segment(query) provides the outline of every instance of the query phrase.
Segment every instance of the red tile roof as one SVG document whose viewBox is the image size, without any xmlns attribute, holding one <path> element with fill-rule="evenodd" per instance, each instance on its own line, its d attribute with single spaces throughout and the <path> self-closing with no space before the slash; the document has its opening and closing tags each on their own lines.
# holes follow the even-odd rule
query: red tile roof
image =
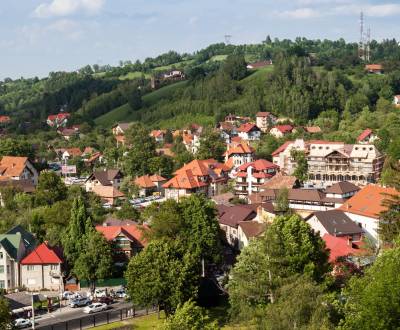
<svg viewBox="0 0 400 330">
<path fill-rule="evenodd" d="M 375 71 L 379 71 L 383 69 L 383 66 L 380 64 L 367 64 L 365 67 L 366 70 Z"/>
<path fill-rule="evenodd" d="M 262 159 L 260 159 L 254 162 L 244 164 L 239 167 L 239 171 L 243 171 L 247 170 L 248 167 L 251 166 L 257 171 L 263 171 L 269 169 L 276 169 L 280 167 L 276 165 L 269 161 Z"/>
<path fill-rule="evenodd" d="M 8 176 L 15 177 L 20 176 L 23 172 L 25 168 L 28 161 L 27 157 L 5 156 L 1 159 L 0 164 L 0 174 L 4 176 Z"/>
<path fill-rule="evenodd" d="M 246 124 L 242 124 L 238 129 L 238 132 L 250 133 L 248 132 L 255 130 L 259 130 L 259 129 L 255 124 L 249 123 L 244 123 Z"/>
<path fill-rule="evenodd" d="M 242 143 L 244 144 L 239 144 L 235 146 L 231 147 L 228 147 L 227 152 L 226 150 L 225 155 L 227 155 L 229 157 L 233 154 L 245 154 L 254 153 L 255 149 L 250 146 L 246 143 Z"/>
<path fill-rule="evenodd" d="M 0 123 L 6 123 L 10 122 L 10 118 L 9 116 L 1 115 L 0 118 Z"/>
<path fill-rule="evenodd" d="M 363 141 L 372 134 L 372 130 L 370 129 L 365 129 L 357 138 L 357 142 L 359 142 Z"/>
<path fill-rule="evenodd" d="M 272 156 L 275 156 L 280 154 L 280 153 L 285 151 L 288 146 L 294 142 L 295 141 L 286 141 L 286 142 L 275 150 L 272 154 Z"/>
<path fill-rule="evenodd" d="M 104 235 L 107 241 L 111 241 L 122 234 L 122 235 L 126 236 L 130 240 L 139 242 L 142 246 L 146 246 L 147 242 L 144 236 L 143 232 L 149 230 L 149 227 L 145 225 L 139 226 L 141 225 L 131 224 L 130 225 L 120 226 L 102 226 L 100 225 L 96 226 L 96 230 Z"/>
<path fill-rule="evenodd" d="M 50 115 L 49 114 L 48 119 L 49 121 L 62 120 L 67 118 L 71 116 L 70 115 L 69 113 L 58 113 L 60 114 Z"/>
<path fill-rule="evenodd" d="M 283 134 L 292 132 L 292 131 L 294 127 L 290 125 L 278 125 L 274 127 L 272 127 L 278 129 L 279 131 L 283 133 Z"/>
<path fill-rule="evenodd" d="M 314 133 L 319 133 L 321 132 L 321 128 L 318 126 L 308 126 L 303 128 L 307 131 L 306 132 L 313 134 Z"/>
<path fill-rule="evenodd" d="M 178 174 L 163 185 L 164 188 L 185 189 L 192 189 L 207 186 L 207 184 L 198 180 L 196 176 L 194 176 L 191 170 L 187 170 L 181 171 L 180 169 L 179 174 Z"/>
<path fill-rule="evenodd" d="M 152 175 L 151 174 L 150 178 L 152 182 L 161 182 L 166 180 L 166 178 L 165 178 L 160 175 L 156 174 Z"/>
<path fill-rule="evenodd" d="M 399 192 L 393 188 L 387 188 L 376 185 L 371 185 L 366 186 L 357 193 L 343 204 L 339 209 L 343 211 L 360 215 L 376 219 L 380 219 L 380 213 L 385 211 L 388 209 L 384 202 L 386 200 L 390 200 L 392 196 L 400 196 L 400 192 Z"/>
<path fill-rule="evenodd" d="M 329 251 L 330 250 L 329 262 L 333 263 L 334 262 L 340 257 L 347 257 L 347 256 L 356 254 L 360 252 L 358 249 L 354 249 L 350 243 L 349 245 L 348 239 L 349 238 L 345 236 L 343 237 L 338 237 L 327 234 L 326 234 L 321 238 L 325 241 L 326 247 Z"/>
<path fill-rule="evenodd" d="M 151 179 L 149 175 L 143 175 L 145 176 L 137 177 L 135 180 L 135 184 L 139 186 L 141 188 L 151 188 L 155 187 L 155 185 L 153 181 Z"/>
<path fill-rule="evenodd" d="M 256 115 L 256 117 L 267 117 L 273 115 L 269 112 L 258 112 Z"/>
<path fill-rule="evenodd" d="M 41 264 L 39 265 L 48 264 L 59 264 L 63 262 L 60 257 L 56 253 L 54 248 L 49 247 L 46 243 L 43 243 L 37 247 L 21 261 L 22 266 L 23 265 L 36 265 Z"/>
</svg>

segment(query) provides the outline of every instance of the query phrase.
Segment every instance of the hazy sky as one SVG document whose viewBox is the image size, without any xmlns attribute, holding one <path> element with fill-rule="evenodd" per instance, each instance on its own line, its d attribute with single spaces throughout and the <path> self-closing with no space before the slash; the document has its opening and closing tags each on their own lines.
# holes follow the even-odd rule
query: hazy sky
<svg viewBox="0 0 400 330">
<path fill-rule="evenodd" d="M 358 20 L 360 9 L 365 10 L 366 24 L 371 27 L 373 38 L 380 40 L 384 38 L 400 38 L 400 0 L 377 1 L 347 0 L 90 0 L 0 0 L 0 79 L 8 76 L 17 77 L 44 76 L 50 71 L 76 69 L 86 64 L 117 64 L 119 60 L 134 60 L 156 55 L 172 49 L 181 52 L 191 52 L 213 43 L 224 41 L 224 34 L 231 34 L 233 44 L 259 42 L 269 34 L 273 38 L 294 38 L 298 36 L 335 39 L 342 38 L 352 41 L 358 40 Z"/>
</svg>

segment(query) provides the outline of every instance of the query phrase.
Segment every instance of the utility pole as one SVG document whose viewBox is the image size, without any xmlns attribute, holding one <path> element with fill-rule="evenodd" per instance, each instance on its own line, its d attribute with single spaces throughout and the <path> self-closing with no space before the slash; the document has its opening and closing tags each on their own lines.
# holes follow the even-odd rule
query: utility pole
<svg viewBox="0 0 400 330">
<path fill-rule="evenodd" d="M 35 328 L 35 317 L 34 302 L 34 295 L 32 292 L 32 329 L 34 330 Z"/>
</svg>

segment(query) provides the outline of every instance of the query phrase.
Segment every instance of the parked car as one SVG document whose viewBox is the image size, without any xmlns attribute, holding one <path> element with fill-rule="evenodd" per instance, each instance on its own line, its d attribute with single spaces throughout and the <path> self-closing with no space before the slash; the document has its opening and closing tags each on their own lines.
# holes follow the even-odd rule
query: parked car
<svg viewBox="0 0 400 330">
<path fill-rule="evenodd" d="M 32 325 L 32 324 L 31 320 L 22 318 L 19 318 L 15 320 L 14 323 L 15 328 L 19 329 L 31 327 Z"/>
<path fill-rule="evenodd" d="M 67 300 L 72 298 L 71 297 L 75 294 L 73 292 L 69 291 L 65 291 L 64 293 L 63 291 L 62 298 L 63 300 Z"/>
<path fill-rule="evenodd" d="M 94 303 L 87 306 L 83 309 L 83 312 L 87 314 L 91 314 L 92 313 L 104 311 L 108 309 L 108 305 L 104 303 Z"/>
<path fill-rule="evenodd" d="M 107 295 L 107 293 L 105 289 L 96 289 L 94 293 L 94 297 L 98 298 L 102 297 L 106 297 Z"/>
<path fill-rule="evenodd" d="M 118 289 L 115 293 L 115 296 L 118 298 L 126 298 L 127 296 L 127 295 L 124 289 L 120 288 L 122 289 Z"/>
<path fill-rule="evenodd" d="M 85 297 L 79 297 L 81 298 L 76 298 L 71 300 L 69 305 L 73 308 L 86 306 L 90 304 L 91 304 L 91 300 L 89 298 Z"/>
<path fill-rule="evenodd" d="M 108 305 L 112 304 L 114 301 L 112 297 L 108 296 L 103 296 L 105 297 L 100 297 L 98 300 L 98 302 L 107 304 Z"/>
</svg>

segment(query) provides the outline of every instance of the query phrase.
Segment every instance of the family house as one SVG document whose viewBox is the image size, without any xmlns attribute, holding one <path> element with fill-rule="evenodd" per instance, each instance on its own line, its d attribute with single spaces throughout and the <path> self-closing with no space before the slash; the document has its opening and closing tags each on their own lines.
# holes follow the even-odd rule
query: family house
<svg viewBox="0 0 400 330">
<path fill-rule="evenodd" d="M 235 170 L 242 165 L 253 162 L 254 156 L 255 151 L 253 147 L 252 147 L 246 143 L 232 143 L 230 146 L 229 144 L 227 150 L 224 154 L 225 160 L 225 164 L 231 169 Z"/>
<path fill-rule="evenodd" d="M 393 103 L 396 107 L 400 107 L 400 95 L 395 95 L 394 98 Z"/>
<path fill-rule="evenodd" d="M 371 129 L 365 129 L 357 138 L 357 143 L 360 144 L 371 144 L 378 138 L 377 135 L 375 135 Z"/>
<path fill-rule="evenodd" d="M 151 130 L 150 136 L 154 138 L 157 144 L 158 143 L 163 143 L 165 138 L 166 130 L 153 130 L 152 132 Z"/>
<path fill-rule="evenodd" d="M 379 235 L 378 230 L 381 217 L 381 213 L 387 211 L 388 207 L 385 201 L 393 199 L 391 196 L 400 196 L 399 192 L 393 188 L 387 188 L 377 185 L 370 184 L 361 189 L 361 190 L 343 204 L 339 209 L 345 213 L 349 218 L 359 225 L 370 238 L 379 245 Z"/>
<path fill-rule="evenodd" d="M 16 226 L 4 234 L 0 234 L 0 288 L 8 290 L 16 288 L 22 285 L 21 271 L 20 262 L 28 253 L 34 249 L 36 245 L 36 241 L 33 235 L 20 226 Z"/>
<path fill-rule="evenodd" d="M 238 170 L 236 174 L 235 190 L 235 194 L 241 197 L 246 197 L 252 194 L 260 191 L 260 187 L 270 179 L 278 172 L 279 168 L 278 166 L 264 159 L 261 159 L 256 161 L 244 164 L 238 167 Z"/>
<path fill-rule="evenodd" d="M 86 179 L 85 184 L 86 191 L 91 191 L 97 186 L 110 186 L 119 189 L 122 182 L 123 176 L 120 170 L 116 169 L 105 169 L 101 170 L 95 171 Z"/>
<path fill-rule="evenodd" d="M 106 222 L 105 224 L 96 226 L 96 230 L 101 233 L 102 233 L 106 240 L 111 243 L 114 255 L 114 261 L 117 263 L 125 263 L 129 261 L 129 259 L 141 251 L 147 244 L 147 242 L 144 236 L 144 231 L 148 230 L 148 226 L 144 225 L 143 226 L 129 222 L 128 223 L 119 225 L 108 225 Z"/>
<path fill-rule="evenodd" d="M 224 121 L 226 122 L 221 122 L 217 124 L 217 129 L 219 129 L 221 138 L 225 141 L 226 144 L 232 143 L 231 142 L 232 137 L 234 137 L 238 135 L 237 129 L 235 125 L 230 122 L 228 122 Z"/>
<path fill-rule="evenodd" d="M 366 71 L 371 74 L 382 74 L 383 72 L 383 66 L 380 64 L 368 64 L 366 65 L 365 66 L 365 71 Z"/>
<path fill-rule="evenodd" d="M 49 115 L 46 122 L 50 127 L 54 127 L 58 128 L 59 127 L 66 127 L 70 114 L 65 112 L 62 112 L 57 114 L 51 115 Z"/>
<path fill-rule="evenodd" d="M 91 191 L 95 194 L 100 197 L 103 202 L 112 205 L 116 205 L 116 203 L 120 200 L 125 198 L 125 195 L 115 187 L 113 186 L 108 186 L 96 185 L 89 191 Z"/>
<path fill-rule="evenodd" d="M 60 249 L 50 247 L 47 242 L 44 242 L 27 255 L 21 262 L 21 284 L 31 291 L 48 290 L 61 291 L 63 284 L 62 271 L 62 267 L 63 261 Z"/>
<path fill-rule="evenodd" d="M 167 182 L 167 179 L 159 175 L 155 174 L 153 175 L 146 175 L 139 177 L 136 178 L 134 182 L 140 188 L 139 195 L 139 196 L 144 197 L 148 196 L 156 192 L 157 192 L 163 195 L 164 191 L 163 187 L 163 184 Z"/>
<path fill-rule="evenodd" d="M 249 141 L 259 140 L 261 135 L 261 130 L 254 124 L 250 123 L 246 123 L 241 125 L 239 125 L 241 126 L 237 129 L 239 137 L 244 140 Z"/>
<path fill-rule="evenodd" d="M 292 132 L 294 128 L 292 125 L 277 125 L 270 129 L 269 133 L 276 138 L 281 138 L 288 134 L 292 133 Z"/>
<path fill-rule="evenodd" d="M 277 119 L 278 118 L 269 112 L 258 112 L 256 115 L 256 124 L 258 128 L 260 128 L 261 131 L 265 133 L 269 131 L 272 126 L 276 124 Z"/>
<path fill-rule="evenodd" d="M 238 232 L 239 251 L 248 246 L 251 240 L 260 236 L 265 232 L 266 228 L 266 224 L 256 221 L 242 221 L 238 223 L 238 227 L 237 234 Z"/>
<path fill-rule="evenodd" d="M 112 127 L 112 132 L 117 142 L 117 146 L 121 145 L 125 145 L 125 134 L 128 129 L 132 126 L 132 123 L 118 123 Z"/>
<path fill-rule="evenodd" d="M 263 61 L 260 61 L 252 63 L 247 64 L 246 68 L 252 70 L 256 69 L 259 69 L 272 65 L 272 60 L 267 60 Z"/>
<path fill-rule="evenodd" d="M 174 173 L 175 176 L 163 185 L 165 192 L 165 197 L 178 200 L 182 197 L 190 195 L 193 193 L 202 193 L 209 197 L 220 194 L 223 188 L 225 187 L 228 180 L 228 168 L 223 164 L 219 163 L 213 159 L 209 159 L 207 160 L 194 160 L 188 164 L 185 165 Z"/>
<path fill-rule="evenodd" d="M 32 182 L 36 186 L 38 182 L 38 172 L 30 161 L 27 157 L 3 156 L 0 162 L 0 178 L 4 179 L 19 180 L 28 180 Z"/>
</svg>

